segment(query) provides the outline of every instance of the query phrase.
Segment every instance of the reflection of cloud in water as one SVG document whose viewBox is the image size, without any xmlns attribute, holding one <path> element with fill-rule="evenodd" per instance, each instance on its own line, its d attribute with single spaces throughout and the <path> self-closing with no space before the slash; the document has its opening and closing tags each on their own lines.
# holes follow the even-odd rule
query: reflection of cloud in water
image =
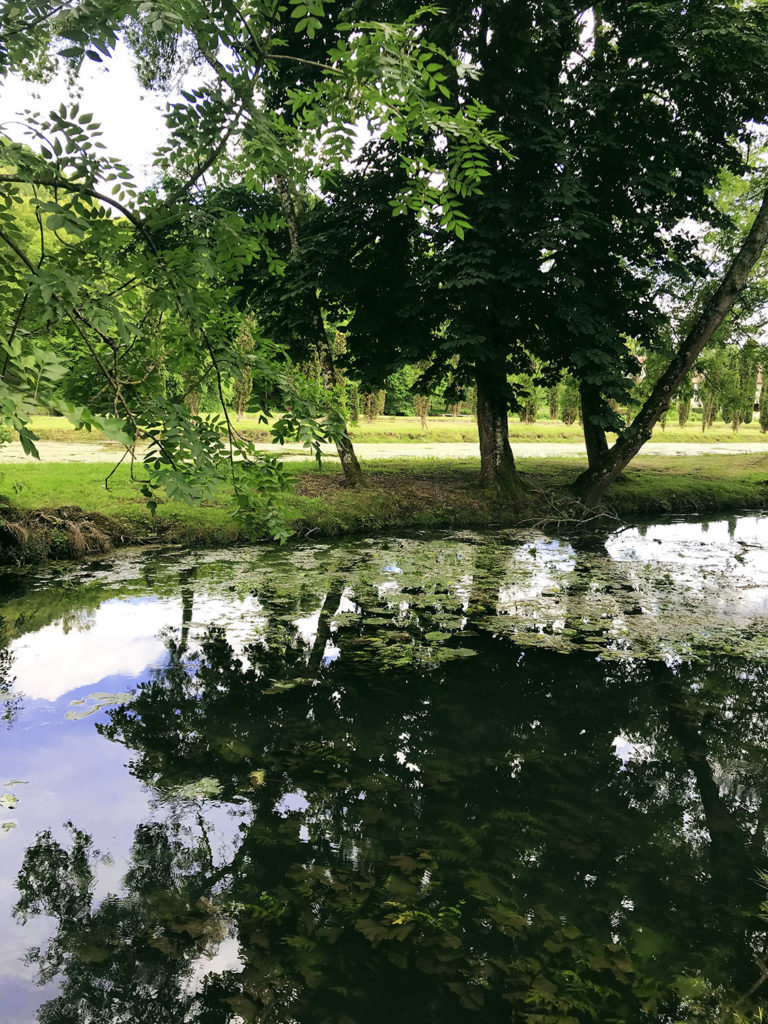
<svg viewBox="0 0 768 1024">
<path fill-rule="evenodd" d="M 178 599 L 148 599 L 111 599 L 99 606 L 88 619 L 87 630 L 72 629 L 70 620 L 66 626 L 60 621 L 16 639 L 10 646 L 14 659 L 17 692 L 34 699 L 54 701 L 70 691 L 98 684 L 103 679 L 117 675 L 134 677 L 164 661 L 166 648 L 160 635 L 164 628 L 180 629 L 182 622 L 182 601 Z M 226 626 L 228 640 L 238 654 L 245 644 L 262 630 L 266 621 L 257 598 L 249 596 L 241 600 L 231 597 L 211 598 L 204 595 L 195 597 L 190 642 L 194 650 L 194 634 L 210 625 Z"/>
<path fill-rule="evenodd" d="M 529 601 L 539 598 L 552 591 L 559 591 L 567 575 L 573 572 L 576 564 L 575 552 L 570 544 L 554 540 L 546 541 L 538 540 L 527 547 L 516 549 L 509 560 L 506 573 L 507 579 L 500 589 L 498 600 L 498 611 L 503 614 L 513 611 L 519 601 Z M 515 579 L 508 581 L 511 574 Z"/>
<path fill-rule="evenodd" d="M 751 517 L 700 523 L 674 523 L 655 525 L 642 529 L 629 529 L 613 535 L 606 541 L 606 547 L 612 559 L 619 562 L 661 562 L 672 563 L 684 572 L 686 586 L 692 590 L 703 590 L 711 573 L 733 573 L 742 584 L 760 591 L 744 594 L 752 602 L 764 602 L 768 592 L 768 528 L 765 517 Z"/>
<path fill-rule="evenodd" d="M 463 611 L 467 611 L 471 594 L 472 578 L 471 574 L 464 574 L 454 588 L 454 592 L 461 602 L 461 607 Z"/>
<path fill-rule="evenodd" d="M 319 621 L 321 612 L 320 607 L 318 610 L 309 615 L 300 617 L 294 620 L 293 623 L 299 635 L 306 644 L 310 646 L 313 644 L 318 632 Z"/>
<path fill-rule="evenodd" d="M 306 812 L 310 805 L 305 792 L 302 789 L 284 794 L 275 806 L 275 811 L 283 817 L 292 812 Z"/>
<path fill-rule="evenodd" d="M 241 954 L 241 948 L 239 940 L 236 935 L 230 935 L 222 940 L 212 953 L 199 957 L 192 966 L 191 972 L 182 989 L 188 995 L 198 995 L 204 988 L 206 979 L 212 976 L 219 976 L 228 973 L 241 973 L 245 968 L 245 959 Z"/>
<path fill-rule="evenodd" d="M 632 740 L 624 734 L 619 734 L 614 739 L 612 745 L 614 749 L 615 756 L 624 764 L 630 761 L 644 761 L 650 759 L 653 750 L 649 744 L 636 742 Z"/>
<path fill-rule="evenodd" d="M 181 623 L 181 601 L 133 600 L 128 601 L 116 599 L 105 602 L 93 614 L 87 631 L 73 630 L 65 632 L 60 622 L 51 624 L 34 633 L 29 633 L 10 644 L 15 660 L 16 687 L 18 691 L 34 699 L 53 701 L 72 690 L 96 684 L 105 677 L 120 674 L 137 677 L 145 668 L 161 663 L 167 650 L 157 635 L 160 629 Z"/>
</svg>

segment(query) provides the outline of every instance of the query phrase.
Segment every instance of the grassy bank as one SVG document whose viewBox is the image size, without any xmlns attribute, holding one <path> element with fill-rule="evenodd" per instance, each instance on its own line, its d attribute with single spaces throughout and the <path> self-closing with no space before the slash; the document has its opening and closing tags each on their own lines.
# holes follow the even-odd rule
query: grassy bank
<svg viewBox="0 0 768 1024">
<path fill-rule="evenodd" d="M 374 461 L 366 465 L 369 486 L 358 491 L 346 488 L 336 465 L 326 465 L 319 471 L 308 463 L 289 465 L 293 487 L 284 500 L 284 512 L 297 537 L 321 538 L 399 530 L 452 528 L 556 522 L 572 516 L 566 489 L 582 465 L 579 460 L 526 460 L 523 466 L 524 496 L 517 504 L 487 495 L 477 486 L 478 460 L 407 460 Z M 231 517 L 230 491 L 224 486 L 216 499 L 193 507 L 174 502 L 162 503 L 152 518 L 127 468 L 115 472 L 108 492 L 103 485 L 107 470 L 99 464 L 26 464 L 4 466 L 0 478 L 0 493 L 5 496 L 0 525 L 0 561 L 12 564 L 87 554 L 122 545 L 158 542 L 200 546 L 226 545 L 252 540 Z M 622 480 L 610 489 L 605 508 L 610 515 L 630 519 L 673 513 L 686 514 L 768 509 L 768 452 L 764 455 L 715 455 L 692 458 L 639 457 Z"/>
<path fill-rule="evenodd" d="M 353 441 L 365 443 L 420 443 L 477 442 L 477 429 L 475 419 L 469 416 L 451 417 L 429 417 L 427 429 L 422 429 L 419 417 L 380 416 L 371 423 L 362 420 L 348 430 Z M 740 443 L 768 442 L 768 434 L 762 433 L 756 420 L 734 432 L 729 425 L 719 422 L 703 433 L 699 420 L 691 419 L 683 429 L 671 421 L 664 431 L 658 424 L 653 433 L 653 442 L 681 443 L 685 442 Z M 577 422 L 568 426 L 557 420 L 541 419 L 532 424 L 523 424 L 511 416 L 509 426 L 511 443 L 558 442 L 579 443 L 583 441 L 583 430 Z M 32 427 L 39 439 L 72 443 L 105 440 L 100 432 L 76 431 L 65 417 L 37 416 L 32 419 Z M 254 416 L 247 416 L 238 426 L 241 432 L 254 441 L 270 443 L 271 437 L 267 429 Z"/>
</svg>

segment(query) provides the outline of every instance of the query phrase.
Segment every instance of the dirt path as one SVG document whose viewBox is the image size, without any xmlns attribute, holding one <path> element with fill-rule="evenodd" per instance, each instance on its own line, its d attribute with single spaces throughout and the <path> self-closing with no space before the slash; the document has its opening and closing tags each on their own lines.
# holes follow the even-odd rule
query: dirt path
<svg viewBox="0 0 768 1024">
<path fill-rule="evenodd" d="M 360 460 L 395 458 L 479 458 L 479 446 L 475 443 L 423 443 L 416 442 L 400 444 L 364 443 L 354 444 Z M 750 443 L 740 444 L 735 442 L 721 443 L 647 443 L 641 453 L 646 455 L 691 456 L 731 453 L 735 454 L 768 453 L 768 441 L 764 443 Z M 584 457 L 586 453 L 583 443 L 534 442 L 513 444 L 514 458 L 571 458 Z"/>
<path fill-rule="evenodd" d="M 37 441 L 36 445 L 42 462 L 71 463 L 116 463 L 125 452 L 121 445 L 110 442 L 79 442 L 75 443 L 52 441 Z M 0 446 L 0 463 L 9 464 L 35 461 L 25 454 L 20 443 L 16 442 Z M 141 457 L 137 450 L 137 458 Z"/>
<path fill-rule="evenodd" d="M 355 448 L 361 460 L 413 458 L 479 458 L 478 444 L 460 442 L 438 443 L 415 443 L 357 443 Z M 43 462 L 73 463 L 114 463 L 122 456 L 122 447 L 109 442 L 91 442 L 73 443 L 41 440 L 37 445 Z M 647 443 L 641 454 L 659 456 L 698 456 L 710 454 L 739 454 L 768 453 L 768 441 L 761 443 Z M 585 453 L 584 445 L 576 443 L 538 443 L 518 443 L 512 448 L 516 458 L 570 458 L 583 457 Z M 19 442 L 0 446 L 0 463 L 19 463 L 31 460 L 24 453 Z M 270 453 L 281 454 L 292 460 L 312 457 L 299 447 L 288 445 L 281 449 L 277 445 L 270 449 Z M 335 458 L 335 451 L 332 445 L 324 445 L 324 453 Z M 141 451 L 137 450 L 137 459 L 141 458 Z"/>
</svg>

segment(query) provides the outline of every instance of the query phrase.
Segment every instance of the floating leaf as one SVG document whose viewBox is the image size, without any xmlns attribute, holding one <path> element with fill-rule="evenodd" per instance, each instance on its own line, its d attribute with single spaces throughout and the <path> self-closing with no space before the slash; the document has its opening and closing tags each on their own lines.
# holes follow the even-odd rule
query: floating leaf
<svg viewBox="0 0 768 1024">
<path fill-rule="evenodd" d="M 117 706 L 129 703 L 135 699 L 136 693 L 120 692 L 118 693 L 100 693 L 90 694 L 87 699 L 94 702 L 87 710 L 81 711 L 67 711 L 65 717 L 70 720 L 78 720 L 89 716 L 109 706 Z M 72 701 L 73 704 L 84 703 L 84 700 L 78 701 Z"/>
<path fill-rule="evenodd" d="M 204 777 L 193 782 L 170 787 L 168 791 L 171 796 L 182 799 L 209 799 L 217 797 L 221 792 L 222 788 L 219 781 L 210 777 Z"/>
</svg>

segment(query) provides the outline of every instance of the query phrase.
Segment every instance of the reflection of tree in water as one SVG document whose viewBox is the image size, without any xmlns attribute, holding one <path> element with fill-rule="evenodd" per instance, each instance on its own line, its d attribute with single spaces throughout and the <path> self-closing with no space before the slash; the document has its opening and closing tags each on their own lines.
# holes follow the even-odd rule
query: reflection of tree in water
<svg viewBox="0 0 768 1024">
<path fill-rule="evenodd" d="M 7 624 L 3 616 L 0 616 L 0 719 L 7 727 L 11 727 L 17 719 L 21 709 L 21 695 L 12 693 L 15 680 L 13 673 L 14 656 L 8 647 L 8 631 Z"/>
<path fill-rule="evenodd" d="M 490 595 L 470 594 L 462 633 L 432 648 L 425 638 L 435 626 L 423 603 L 384 626 L 366 613 L 341 624 L 332 636 L 341 656 L 327 665 L 322 657 L 343 588 L 338 572 L 321 599 L 317 636 L 309 643 L 277 615 L 263 640 L 236 654 L 222 629 L 210 629 L 197 656 L 185 656 L 185 641 L 172 643 L 170 662 L 147 682 L 131 705 L 114 710 L 104 733 L 136 752 L 132 770 L 169 801 L 168 823 L 138 827 L 123 896 L 94 907 L 88 839 L 75 831 L 69 852 L 44 833 L 29 850 L 18 881 L 20 914 L 49 913 L 60 922 L 58 934 L 38 958 L 45 976 L 64 970 L 63 992 L 40 1013 L 45 1024 L 180 1021 L 358 1024 L 363 1021 L 510 1021 L 516 1024 L 571 1024 L 718 1019 L 716 1010 L 751 989 L 766 940 L 755 873 L 765 864 L 767 674 L 720 661 L 696 668 L 636 662 L 604 664 L 588 657 L 520 650 L 474 627 L 473 612 L 493 603 L 494 563 L 478 561 L 475 574 Z M 201 810 L 198 829 L 183 829 L 177 809 L 194 793 L 213 793 L 242 819 L 234 850 L 225 865 L 215 866 Z M 200 977 L 200 966 L 227 935 L 237 939 L 242 968 Z M 612 746 L 620 734 L 639 752 L 622 764 Z"/>
<path fill-rule="evenodd" d="M 52 916 L 60 922 L 55 939 L 42 949 L 31 949 L 27 959 L 39 965 L 41 981 L 51 981 L 62 971 L 65 979 L 60 995 L 44 1004 L 39 1013 L 40 1024 L 133 1022 L 147 1024 L 203 1019 L 190 1013 L 195 1010 L 196 994 L 189 982 L 189 963 L 215 948 L 224 933 L 221 919 L 203 896 L 212 884 L 209 853 L 204 844 L 173 824 L 150 824 L 138 826 L 131 854 L 131 866 L 124 880 L 126 898 L 110 898 L 93 907 L 94 864 L 98 856 L 89 837 L 70 825 L 70 849 L 66 849 L 45 831 L 27 852 L 19 882 L 20 896 L 16 909 L 22 920 L 39 913 Z"/>
</svg>

